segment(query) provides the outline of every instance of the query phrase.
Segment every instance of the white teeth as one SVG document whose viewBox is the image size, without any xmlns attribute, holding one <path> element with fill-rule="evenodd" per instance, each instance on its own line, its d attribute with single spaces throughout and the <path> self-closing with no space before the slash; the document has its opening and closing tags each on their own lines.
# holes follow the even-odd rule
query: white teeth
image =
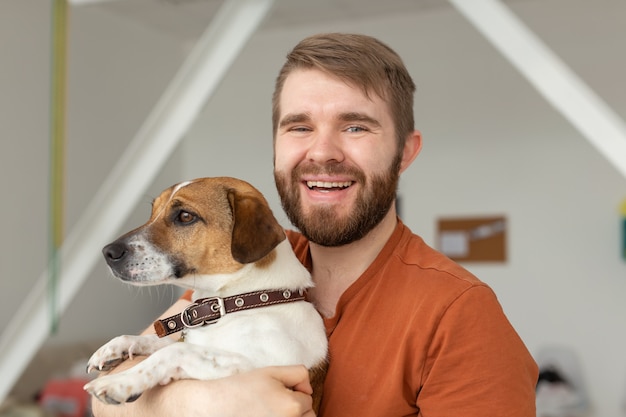
<svg viewBox="0 0 626 417">
<path fill-rule="evenodd" d="M 315 188 L 313 187 L 320 188 L 346 188 L 348 187 L 353 183 L 349 181 L 343 182 L 333 182 L 311 181 L 307 181 L 307 186 L 310 188 Z"/>
</svg>

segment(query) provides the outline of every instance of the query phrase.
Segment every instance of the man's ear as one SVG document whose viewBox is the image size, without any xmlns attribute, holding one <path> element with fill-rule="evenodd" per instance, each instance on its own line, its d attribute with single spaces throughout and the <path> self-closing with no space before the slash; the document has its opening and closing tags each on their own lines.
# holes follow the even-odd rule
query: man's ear
<svg viewBox="0 0 626 417">
<path fill-rule="evenodd" d="M 243 264 L 256 262 L 268 254 L 281 242 L 286 238 L 285 232 L 273 215 L 265 201 L 254 195 L 240 193 L 232 188 L 228 193 L 228 198 L 233 215 L 233 224 L 231 248 L 232 255 L 235 260 Z"/>
<path fill-rule="evenodd" d="M 400 170 L 401 173 L 408 168 L 415 159 L 420 152 L 422 148 L 422 137 L 419 131 L 415 130 L 407 137 L 405 143 L 402 155 Z"/>
</svg>

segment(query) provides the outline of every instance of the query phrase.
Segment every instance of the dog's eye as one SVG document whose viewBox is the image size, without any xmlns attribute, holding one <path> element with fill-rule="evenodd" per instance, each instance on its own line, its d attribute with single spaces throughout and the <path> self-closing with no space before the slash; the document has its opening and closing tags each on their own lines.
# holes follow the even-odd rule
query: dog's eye
<svg viewBox="0 0 626 417">
<path fill-rule="evenodd" d="M 197 218 L 194 214 L 184 211 L 180 211 L 177 217 L 177 221 L 182 224 L 188 224 L 194 222 Z"/>
</svg>

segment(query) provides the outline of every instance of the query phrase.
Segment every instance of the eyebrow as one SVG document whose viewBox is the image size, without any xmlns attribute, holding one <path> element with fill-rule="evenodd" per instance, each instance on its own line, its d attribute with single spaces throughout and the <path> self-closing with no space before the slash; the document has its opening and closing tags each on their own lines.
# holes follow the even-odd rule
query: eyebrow
<svg viewBox="0 0 626 417">
<path fill-rule="evenodd" d="M 341 113 L 339 117 L 340 120 L 348 122 L 361 122 L 375 126 L 380 128 L 380 123 L 375 119 L 365 114 L 356 112 L 350 112 L 346 113 Z"/>
<path fill-rule="evenodd" d="M 307 113 L 299 113 L 295 114 L 289 114 L 282 118 L 280 122 L 279 127 L 283 127 L 294 123 L 301 123 L 310 121 L 311 119 L 310 115 Z"/>
<path fill-rule="evenodd" d="M 361 122 L 369 124 L 380 128 L 380 123 L 375 119 L 365 114 L 357 112 L 347 112 L 339 114 L 338 119 L 345 122 Z M 310 113 L 298 113 L 296 114 L 289 114 L 284 117 L 280 122 L 279 127 L 283 127 L 295 123 L 302 123 L 311 121 Z"/>
</svg>

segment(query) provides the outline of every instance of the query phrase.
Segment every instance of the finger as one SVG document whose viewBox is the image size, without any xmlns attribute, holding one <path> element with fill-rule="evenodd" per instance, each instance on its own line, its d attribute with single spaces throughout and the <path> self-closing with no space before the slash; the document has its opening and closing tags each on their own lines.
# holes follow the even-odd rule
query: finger
<svg viewBox="0 0 626 417">
<path fill-rule="evenodd" d="M 293 397 L 296 401 L 298 411 L 294 414 L 298 415 L 310 417 L 316 416 L 315 415 L 312 408 L 313 407 L 312 396 L 308 395 L 301 392 L 293 391 Z"/>
<path fill-rule="evenodd" d="M 296 391 L 311 395 L 313 391 L 309 379 L 308 370 L 303 366 L 300 365 L 296 366 L 289 366 L 268 368 L 274 378 L 282 383 L 287 387 L 289 387 Z"/>
<path fill-rule="evenodd" d="M 294 391 L 297 391 L 305 394 L 309 396 L 313 394 L 313 389 L 308 378 L 307 379 L 291 387 Z"/>
</svg>

